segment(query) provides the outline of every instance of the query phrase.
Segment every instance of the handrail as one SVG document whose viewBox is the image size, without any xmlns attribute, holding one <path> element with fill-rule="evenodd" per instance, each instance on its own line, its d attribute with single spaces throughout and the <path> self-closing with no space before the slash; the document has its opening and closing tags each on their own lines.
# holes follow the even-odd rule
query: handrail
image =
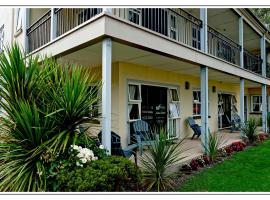
<svg viewBox="0 0 270 200">
<path fill-rule="evenodd" d="M 27 33 L 28 31 L 29 30 L 37 24 L 47 16 L 49 18 L 45 19 L 42 23 L 38 24 L 41 25 L 51 17 L 51 10 L 48 10 L 48 11 L 35 21 L 32 25 L 27 28 Z M 32 30 L 28 33 L 28 34 L 32 32 Z M 34 30 L 37 28 L 33 29 Z"/>
<path fill-rule="evenodd" d="M 261 63 L 262 61 L 262 60 L 260 56 L 255 55 L 246 49 L 244 47 L 244 53 L 253 58 L 255 58 L 255 59 L 260 61 Z"/>
<path fill-rule="evenodd" d="M 179 16 L 184 18 L 185 19 L 198 26 L 201 28 L 202 26 L 202 21 L 191 14 L 184 10 L 179 8 L 180 11 L 186 13 L 186 14 L 196 20 L 194 20 L 194 21 L 185 16 L 180 14 L 180 13 L 173 9 L 169 8 L 167 9 L 169 10 L 175 14 Z M 196 24 L 195 21 L 198 21 L 199 23 L 200 24 Z"/>
<path fill-rule="evenodd" d="M 239 49 L 239 50 L 241 49 L 241 45 L 238 44 L 231 39 L 221 33 L 212 27 L 208 25 L 208 32 L 209 32 L 221 40 L 222 40 L 227 43 L 231 45 L 234 45 L 234 47 Z M 221 35 L 222 37 L 219 36 Z M 213 31 L 215 32 L 212 32 Z"/>
</svg>

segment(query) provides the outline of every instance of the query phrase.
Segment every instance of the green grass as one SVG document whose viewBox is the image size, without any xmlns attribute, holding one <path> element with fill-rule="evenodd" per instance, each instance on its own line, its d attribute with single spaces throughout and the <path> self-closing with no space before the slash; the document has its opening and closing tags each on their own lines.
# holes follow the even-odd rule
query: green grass
<svg viewBox="0 0 270 200">
<path fill-rule="evenodd" d="M 241 152 L 235 154 L 230 158 L 222 163 L 217 165 L 212 168 L 207 169 L 195 175 L 188 180 L 182 185 L 178 189 L 178 191 L 183 192 L 203 192 L 207 191 L 212 192 L 261 192 L 265 191 L 270 192 L 270 139 L 260 145 Z"/>
</svg>

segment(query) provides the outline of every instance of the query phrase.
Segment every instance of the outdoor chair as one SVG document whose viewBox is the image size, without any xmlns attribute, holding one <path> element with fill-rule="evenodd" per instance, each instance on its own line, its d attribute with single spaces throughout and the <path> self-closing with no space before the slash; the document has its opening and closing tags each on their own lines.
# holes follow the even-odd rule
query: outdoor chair
<svg viewBox="0 0 270 200">
<path fill-rule="evenodd" d="M 188 123 L 190 127 L 193 131 L 193 135 L 191 139 L 195 139 L 194 138 L 197 134 L 197 138 L 199 138 L 201 134 L 201 126 L 198 125 L 193 118 L 194 117 L 188 117 Z"/>
<path fill-rule="evenodd" d="M 232 118 L 231 121 L 227 115 L 226 116 L 226 117 L 231 127 L 231 132 L 233 132 L 235 130 L 239 130 L 241 127 L 241 122 L 242 124 L 240 116 L 237 114 L 232 114 Z"/>
<path fill-rule="evenodd" d="M 111 134 L 111 155 L 116 155 L 125 157 L 130 158 L 133 154 L 136 165 L 137 165 L 137 158 L 136 151 L 132 151 L 138 146 L 136 145 L 131 145 L 123 149 L 121 145 L 121 139 L 119 135 L 112 131 Z M 102 132 L 100 131 L 98 135 L 99 141 L 100 141 L 99 146 L 102 142 Z"/>
<path fill-rule="evenodd" d="M 133 123 L 134 135 L 139 148 L 140 155 L 142 155 L 144 146 L 148 146 L 154 143 L 155 139 L 155 138 L 150 128 L 148 123 L 142 120 L 139 120 Z"/>
</svg>

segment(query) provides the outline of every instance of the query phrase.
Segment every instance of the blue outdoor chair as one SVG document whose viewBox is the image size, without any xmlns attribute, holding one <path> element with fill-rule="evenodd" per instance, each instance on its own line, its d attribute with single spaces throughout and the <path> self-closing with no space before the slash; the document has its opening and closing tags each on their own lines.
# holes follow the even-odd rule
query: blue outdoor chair
<svg viewBox="0 0 270 200">
<path fill-rule="evenodd" d="M 193 118 L 194 117 L 189 117 L 187 118 L 188 122 L 188 123 L 190 127 L 193 131 L 193 135 L 191 139 L 195 139 L 194 138 L 196 135 L 198 139 L 199 138 L 201 134 L 201 126 L 198 125 Z"/>
<path fill-rule="evenodd" d="M 227 121 L 230 123 L 231 128 L 231 132 L 233 132 L 235 130 L 239 130 L 241 128 L 242 124 L 240 116 L 237 114 L 233 114 L 232 117 L 231 121 L 227 115 L 226 116 Z"/>
<path fill-rule="evenodd" d="M 136 151 L 132 151 L 138 146 L 134 145 L 131 145 L 123 149 L 121 145 L 121 139 L 119 135 L 112 131 L 111 134 L 111 155 L 116 155 L 125 157 L 129 158 L 133 155 L 134 155 L 134 159 L 137 166 L 137 158 Z M 98 135 L 98 137 L 101 145 L 102 141 L 102 133 L 101 131 Z"/>
<path fill-rule="evenodd" d="M 144 146 L 148 146 L 154 143 L 154 137 L 152 132 L 147 122 L 146 122 L 142 120 L 137 120 L 137 121 L 133 123 L 134 135 L 139 148 L 140 155 L 142 155 Z"/>
</svg>

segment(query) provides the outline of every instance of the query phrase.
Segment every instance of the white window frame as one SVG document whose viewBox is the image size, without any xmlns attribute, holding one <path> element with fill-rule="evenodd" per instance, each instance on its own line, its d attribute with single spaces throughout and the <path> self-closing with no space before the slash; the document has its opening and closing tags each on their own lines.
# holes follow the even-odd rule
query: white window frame
<svg viewBox="0 0 270 200">
<path fill-rule="evenodd" d="M 17 8 L 16 11 L 16 28 L 15 26 L 16 33 L 20 32 L 22 29 L 22 9 L 21 8 Z"/>
<path fill-rule="evenodd" d="M 169 12 L 168 19 L 168 33 L 169 37 L 175 40 L 178 40 L 178 35 L 177 20 L 178 19 L 176 15 L 177 14 L 172 13 L 174 12 Z M 172 23 L 171 17 L 174 17 L 175 19 L 175 27 L 173 27 L 171 21 Z M 171 31 L 175 32 L 175 38 L 172 37 L 171 32 Z"/>
<path fill-rule="evenodd" d="M 193 100 L 192 105 L 192 110 L 193 116 L 201 116 L 201 101 L 197 102 L 196 103 L 194 97 L 193 93 L 195 92 L 199 92 L 199 94 L 197 94 L 200 100 L 201 96 L 201 90 L 199 89 L 193 89 L 192 92 L 192 102 Z M 194 104 L 199 105 L 200 105 L 200 113 L 198 114 L 199 113 L 194 113 L 193 110 Z"/>
<path fill-rule="evenodd" d="M 261 113 L 262 111 L 262 96 L 260 95 L 251 95 L 251 109 L 250 107 L 251 112 Z M 254 103 L 257 104 L 259 104 L 259 109 L 261 110 L 257 111 L 254 111 L 253 109 L 254 105 L 253 107 Z M 253 102 L 253 97 L 259 97 L 259 103 L 257 103 Z"/>
<path fill-rule="evenodd" d="M 127 20 L 131 22 L 136 24 L 141 25 L 142 23 L 142 10 L 139 8 L 130 8 L 126 9 L 126 12 Z M 137 14 L 139 17 L 139 22 L 137 23 L 130 21 L 129 18 L 130 12 L 132 12 L 135 16 Z"/>
<path fill-rule="evenodd" d="M 128 82 L 128 105 L 127 109 L 128 115 L 128 122 L 133 122 L 141 119 L 141 101 L 142 103 L 141 94 L 141 84 L 136 83 L 132 82 Z M 136 100 L 130 99 L 130 95 L 129 86 L 132 85 L 138 86 L 139 90 L 139 100 Z M 137 119 L 130 119 L 129 110 L 129 105 L 138 105 L 139 113 L 139 115 Z"/>
<path fill-rule="evenodd" d="M 180 101 L 180 95 L 178 88 L 174 87 L 167 87 L 168 89 L 168 98 L 167 102 L 168 106 L 168 113 L 167 126 L 168 136 L 167 134 L 168 139 L 170 139 L 179 138 L 180 134 L 180 122 L 181 118 Z M 171 117 L 170 114 L 170 104 L 172 104 L 176 105 L 177 113 L 178 111 L 178 116 L 176 117 Z M 170 123 L 173 123 L 172 126 L 173 127 L 174 122 L 176 125 L 176 130 L 171 130 L 176 133 L 175 135 L 170 133 L 171 132 L 170 127 Z M 175 90 L 177 95 L 178 99 L 177 101 L 173 100 L 172 90 Z"/>
</svg>

